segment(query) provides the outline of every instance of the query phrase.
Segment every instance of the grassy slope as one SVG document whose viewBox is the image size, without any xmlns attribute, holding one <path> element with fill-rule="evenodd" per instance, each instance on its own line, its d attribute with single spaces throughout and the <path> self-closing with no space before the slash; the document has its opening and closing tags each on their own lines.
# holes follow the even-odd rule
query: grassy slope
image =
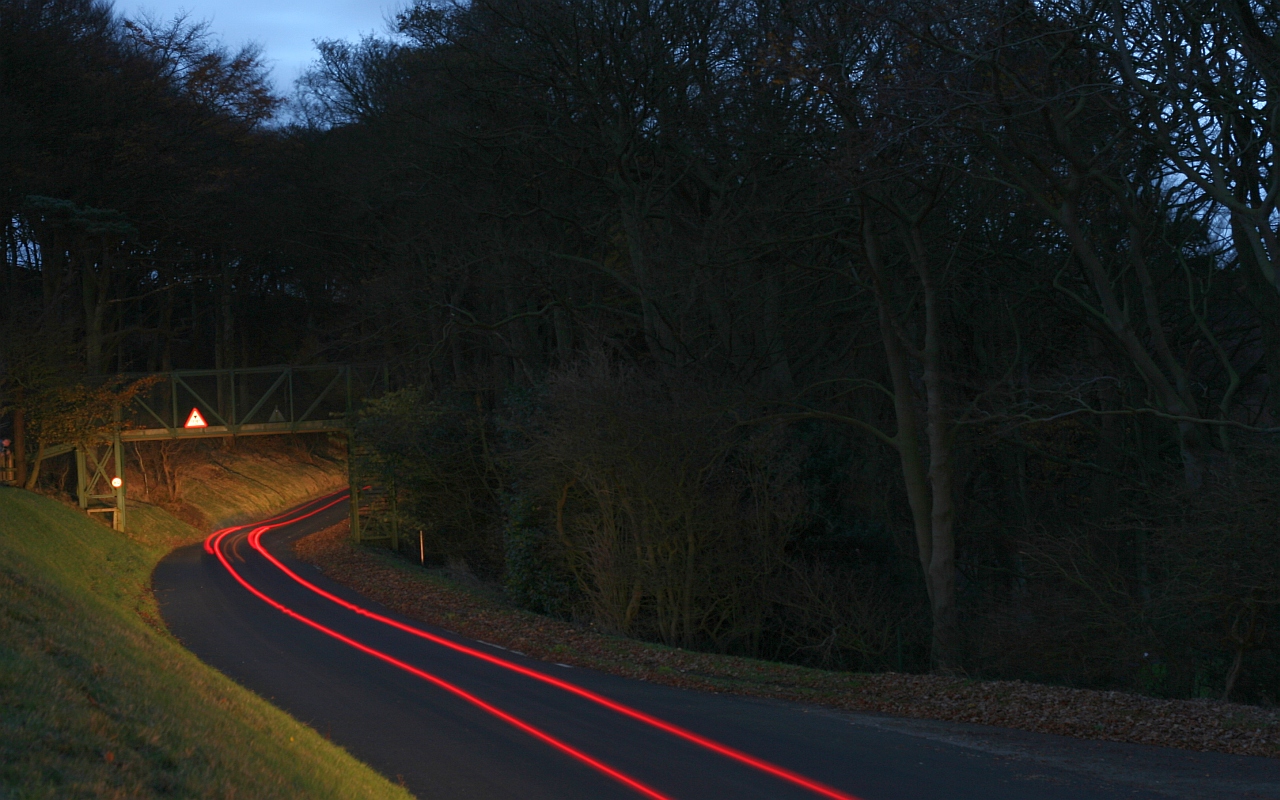
<svg viewBox="0 0 1280 800">
<path fill-rule="evenodd" d="M 312 730 L 197 660 L 162 629 L 150 590 L 150 574 L 156 562 L 174 546 L 200 539 L 200 533 L 156 507 L 131 507 L 129 535 L 119 534 L 54 501 L 14 489 L 0 488 L 0 797 L 410 797 Z M 213 519 L 261 514 L 286 506 L 335 483 L 336 475 L 296 464 L 270 471 L 260 459 L 236 459 L 235 471 L 263 479 L 264 485 L 245 504 L 231 505 L 229 489 L 246 478 L 208 476 L 184 498 Z"/>
<path fill-rule="evenodd" d="M 249 521 L 292 506 L 303 500 L 346 484 L 346 475 L 344 466 L 328 462 L 317 462 L 319 466 L 292 460 L 281 460 L 271 454 L 237 454 L 214 451 L 205 455 L 207 463 L 189 472 L 182 489 L 183 501 L 196 508 L 217 527 Z"/>
</svg>

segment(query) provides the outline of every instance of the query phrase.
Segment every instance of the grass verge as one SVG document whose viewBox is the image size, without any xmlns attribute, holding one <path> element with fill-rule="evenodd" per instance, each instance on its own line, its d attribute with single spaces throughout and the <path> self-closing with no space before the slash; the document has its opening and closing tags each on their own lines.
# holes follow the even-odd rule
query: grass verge
<svg viewBox="0 0 1280 800">
<path fill-rule="evenodd" d="M 452 579 L 444 570 L 425 570 L 385 550 L 357 546 L 350 542 L 345 523 L 300 540 L 294 547 L 300 557 L 320 567 L 331 578 L 402 614 L 531 656 L 683 688 L 804 702 L 852 711 L 885 713 L 908 717 L 975 723 L 1076 737 L 1280 758 L 1280 710 L 1202 700 L 1162 700 L 1125 693 L 1066 688 L 1015 681 L 979 681 L 946 676 L 891 673 L 864 674 L 827 671 L 752 659 L 689 651 L 603 634 L 578 625 L 517 609 L 504 602 L 498 592 Z"/>
<path fill-rule="evenodd" d="M 160 558 L 176 546 L 201 539 L 201 532 L 159 508 L 131 504 L 128 534 L 119 534 L 56 501 L 15 489 L 0 488 L 0 796 L 16 798 L 149 798 L 153 797 L 410 798 L 409 794 L 319 735 L 195 658 L 163 630 L 150 589 L 150 573 Z M 216 483 L 186 496 L 211 519 L 262 515 L 292 504 L 333 485 L 338 477 L 290 465 L 269 474 L 269 484 L 243 504 L 231 504 Z M 243 478 L 224 477 L 226 488 Z"/>
</svg>

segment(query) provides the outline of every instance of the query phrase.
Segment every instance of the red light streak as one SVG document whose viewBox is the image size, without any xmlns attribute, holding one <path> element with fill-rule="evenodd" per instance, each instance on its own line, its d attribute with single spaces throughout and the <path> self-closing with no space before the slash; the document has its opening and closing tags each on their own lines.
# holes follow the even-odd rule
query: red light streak
<svg viewBox="0 0 1280 800">
<path fill-rule="evenodd" d="M 235 580 L 256 597 L 290 617 L 345 644 L 425 680 L 447 691 L 541 741 L 653 800 L 674 800 L 653 789 L 526 722 L 488 703 L 445 680 L 348 637 L 301 614 L 270 597 L 251 585 L 232 567 L 219 546 L 226 536 L 248 526 L 239 526 L 215 533 L 216 539 L 210 536 L 214 554 Z M 268 528 L 257 528 L 256 533 Z"/>
<path fill-rule="evenodd" d="M 285 514 L 255 524 L 248 537 L 249 545 L 274 566 L 300 585 L 320 596 L 357 614 L 456 651 L 558 688 L 728 758 L 832 800 L 861 800 L 855 796 L 838 790 L 797 773 L 718 742 L 576 685 L 449 640 L 376 613 L 327 592 L 299 576 L 267 551 L 260 541 L 265 532 L 309 517 L 345 500 L 340 498 L 305 514 L 281 521 Z M 271 604 L 285 610 L 282 606 L 247 585 L 218 551 L 217 556 L 238 581 Z M 399 665 L 393 658 L 332 632 L 337 637 L 362 650 Z M 250 526 L 246 525 L 215 532 L 206 542 L 206 551 L 213 552 L 213 540 Z M 285 611 L 315 627 L 322 627 L 290 610 Z M 417 672 L 414 668 L 404 665 L 410 671 Z"/>
<path fill-rule="evenodd" d="M 278 527 L 308 518 L 343 501 L 346 497 L 338 497 L 338 499 L 330 502 L 305 514 L 297 516 L 281 522 L 276 522 L 296 513 L 299 509 L 293 509 L 258 522 L 243 525 L 233 526 L 215 531 L 206 538 L 203 546 L 207 554 L 214 555 L 214 539 L 220 539 L 226 535 L 246 528 L 258 526 Z M 345 495 L 348 491 L 344 489 L 322 496 L 303 505 L 304 508 L 314 503 L 320 502 L 336 495 Z"/>
</svg>

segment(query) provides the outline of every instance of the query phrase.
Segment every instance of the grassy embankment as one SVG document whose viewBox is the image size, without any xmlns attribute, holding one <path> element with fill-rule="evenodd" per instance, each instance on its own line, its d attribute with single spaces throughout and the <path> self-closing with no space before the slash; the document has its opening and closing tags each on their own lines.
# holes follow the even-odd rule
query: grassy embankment
<svg viewBox="0 0 1280 800">
<path fill-rule="evenodd" d="M 0 488 L 0 797 L 208 797 L 409 798 L 408 794 L 312 730 L 197 660 L 164 630 L 149 586 L 156 562 L 174 547 L 201 539 L 202 532 L 159 508 L 132 504 L 128 534 L 120 534 L 56 501 L 15 489 Z M 263 457 L 217 454 L 224 467 L 204 466 L 184 482 L 185 516 L 202 515 L 209 522 L 249 519 L 279 510 L 340 483 L 340 470 L 294 463 L 281 465 Z"/>
</svg>

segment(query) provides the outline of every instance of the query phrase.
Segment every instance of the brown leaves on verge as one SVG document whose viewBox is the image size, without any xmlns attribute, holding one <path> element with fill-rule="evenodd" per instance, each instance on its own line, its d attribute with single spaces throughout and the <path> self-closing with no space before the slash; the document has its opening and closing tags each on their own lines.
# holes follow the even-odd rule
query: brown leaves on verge
<svg viewBox="0 0 1280 800">
<path fill-rule="evenodd" d="M 320 567 L 331 578 L 407 616 L 534 657 L 683 688 L 807 702 L 847 710 L 982 724 L 1074 737 L 1280 758 L 1280 711 L 1208 700 L 1162 700 L 1130 694 L 1049 686 L 1017 681 L 976 681 L 955 677 L 893 673 L 863 674 L 831 672 L 722 655 L 692 652 L 601 634 L 579 625 L 511 608 L 495 598 L 405 565 L 391 557 L 350 543 L 346 522 L 300 540 L 295 547 L 299 557 Z"/>
</svg>

